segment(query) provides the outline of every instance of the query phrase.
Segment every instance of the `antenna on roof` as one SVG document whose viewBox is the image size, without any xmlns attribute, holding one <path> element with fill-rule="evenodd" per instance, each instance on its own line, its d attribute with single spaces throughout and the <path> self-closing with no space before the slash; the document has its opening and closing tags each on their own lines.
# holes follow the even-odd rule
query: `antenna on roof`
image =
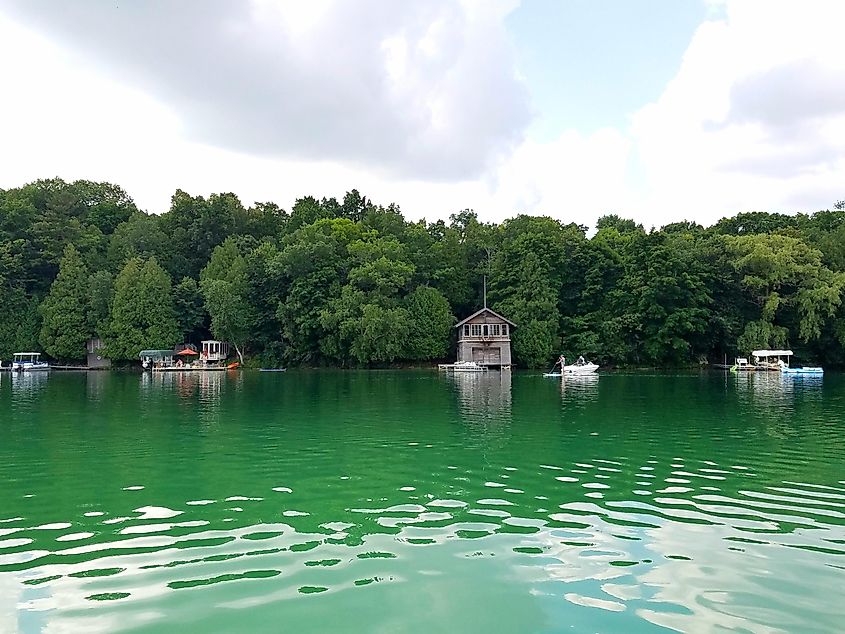
<svg viewBox="0 0 845 634">
<path fill-rule="evenodd" d="M 487 301 L 486 280 L 486 275 L 484 275 L 483 278 L 483 306 L 486 310 L 487 306 Z"/>
</svg>

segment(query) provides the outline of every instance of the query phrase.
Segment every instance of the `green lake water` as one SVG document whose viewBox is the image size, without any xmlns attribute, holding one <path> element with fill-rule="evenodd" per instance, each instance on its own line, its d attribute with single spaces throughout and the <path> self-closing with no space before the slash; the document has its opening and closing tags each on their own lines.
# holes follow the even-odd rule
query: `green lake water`
<svg viewBox="0 0 845 634">
<path fill-rule="evenodd" d="M 655 632 L 659 631 L 842 632 L 845 619 L 845 377 L 831 374 L 819 381 L 768 374 L 604 375 L 595 380 L 555 380 L 524 372 L 448 376 L 432 371 L 316 372 L 187 374 L 75 373 L 13 376 L 0 373 L 0 632 Z"/>
</svg>

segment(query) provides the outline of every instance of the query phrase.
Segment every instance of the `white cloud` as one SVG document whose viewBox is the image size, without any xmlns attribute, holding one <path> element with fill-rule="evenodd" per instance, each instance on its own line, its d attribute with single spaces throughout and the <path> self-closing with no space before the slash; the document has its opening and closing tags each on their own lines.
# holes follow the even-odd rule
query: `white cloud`
<svg viewBox="0 0 845 634">
<path fill-rule="evenodd" d="M 135 86 L 171 107 L 181 120 L 187 139 L 230 150 L 276 158 L 344 161 L 400 177 L 415 176 L 452 181 L 479 175 L 495 156 L 519 140 L 529 117 L 527 94 L 516 73 L 499 6 L 489 8 L 447 0 L 419 3 L 364 0 L 354 3 L 324 0 L 314 3 L 255 0 L 235 4 L 226 0 L 190 0 L 176 4 L 156 2 L 120 3 L 85 2 L 56 4 L 50 0 L 7 0 L 7 11 L 19 21 L 50 34 L 86 64 L 114 79 Z"/>
<path fill-rule="evenodd" d="M 632 115 L 629 126 L 585 135 L 572 128 L 547 144 L 521 138 L 529 107 L 503 21 L 515 3 L 441 0 L 423 5 L 368 2 L 354 8 L 334 0 L 294 4 L 255 0 L 249 5 L 215 4 L 199 14 L 182 4 L 169 21 L 160 19 L 155 8 L 128 17 L 136 34 L 117 27 L 106 42 L 83 43 L 67 21 L 81 5 L 35 14 L 18 2 L 15 21 L 0 15 L 0 67 L 7 89 L 0 106 L 0 187 L 10 187 L 41 177 L 89 178 L 120 183 L 148 211 L 163 212 L 176 187 L 200 194 L 232 190 L 246 201 L 273 200 L 288 208 L 301 195 L 338 196 L 355 187 L 378 202 L 397 202 L 410 218 L 443 218 L 463 208 L 475 208 L 484 219 L 500 220 L 519 212 L 542 213 L 591 226 L 601 213 L 629 214 L 649 227 L 687 218 L 707 223 L 744 210 L 815 211 L 845 196 L 845 62 L 837 39 L 845 8 L 829 2 L 788 3 L 765 1 L 718 0 L 718 11 L 695 32 L 678 72 L 658 99 Z M 116 44 L 135 52 L 113 54 Z M 90 14 L 92 30 L 103 28 Z M 23 16 L 36 26 L 23 28 Z"/>
<path fill-rule="evenodd" d="M 691 43 L 679 72 L 656 103 L 650 104 L 635 115 L 631 135 L 646 174 L 648 195 L 639 203 L 638 213 L 645 216 L 651 208 L 664 220 L 686 216 L 707 222 L 742 211 L 813 211 L 833 204 L 845 179 L 845 57 L 837 49 L 837 31 L 845 16 L 845 7 L 827 2 L 790 3 L 763 1 L 726 1 L 726 19 L 701 25 Z"/>
</svg>

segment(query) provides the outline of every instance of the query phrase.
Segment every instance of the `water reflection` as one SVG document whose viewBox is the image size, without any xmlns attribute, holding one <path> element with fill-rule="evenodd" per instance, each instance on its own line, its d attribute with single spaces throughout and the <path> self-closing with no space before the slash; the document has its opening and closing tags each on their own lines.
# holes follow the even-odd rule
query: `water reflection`
<svg viewBox="0 0 845 634">
<path fill-rule="evenodd" d="M 196 398 L 203 402 L 218 401 L 223 391 L 223 387 L 231 373 L 219 371 L 174 371 L 170 372 L 144 372 L 141 376 L 141 388 L 145 391 L 154 390 L 174 393 L 183 398 L 192 400 Z"/>
<path fill-rule="evenodd" d="M 20 402 L 27 402 L 34 401 L 40 392 L 46 387 L 50 372 L 44 371 L 39 372 L 10 372 L 10 377 L 13 400 Z"/>
<path fill-rule="evenodd" d="M 215 423 L 219 421 L 221 405 L 225 391 L 229 385 L 238 385 L 243 381 L 242 372 L 204 371 L 174 371 L 172 372 L 145 372 L 141 374 L 140 385 L 142 393 L 147 399 L 155 401 L 175 395 L 180 400 L 186 403 L 198 405 L 197 415 L 200 420 L 207 423 Z"/>
<path fill-rule="evenodd" d="M 789 376 L 776 372 L 750 372 L 736 374 L 733 379 L 738 399 L 739 411 L 752 418 L 788 427 L 796 424 L 796 406 L 805 404 L 820 403 L 822 398 L 823 382 L 822 377 L 812 376 Z M 727 380 L 732 381 L 730 376 Z"/>
<path fill-rule="evenodd" d="M 496 423 L 509 422 L 511 417 L 511 398 L 512 380 L 511 371 L 504 370 L 473 373 L 474 372 L 456 372 L 450 377 L 457 387 L 458 397 L 461 414 L 466 420 L 478 423 Z"/>
<path fill-rule="evenodd" d="M 84 397 L 84 375 L 53 375 L 32 425 L 9 425 L 0 454 L 0 631 L 268 631 L 283 612 L 288 628 L 321 631 L 547 631 L 573 624 L 580 631 L 710 631 L 729 628 L 747 631 L 841 631 L 840 580 L 845 563 L 845 453 L 840 376 L 827 377 L 832 397 L 820 401 L 818 385 L 778 382 L 780 375 L 726 378 L 713 374 L 673 377 L 603 375 L 600 379 L 553 382 L 518 372 L 513 397 L 510 372 L 440 377 L 431 373 L 346 373 L 249 374 L 109 375 L 102 398 L 92 405 Z M 765 428 L 750 414 L 779 399 L 790 407 L 801 431 L 786 442 L 757 433 Z M 195 425 L 204 415 L 226 424 Z"/>
<path fill-rule="evenodd" d="M 581 403 L 596 400 L 598 396 L 599 374 L 591 374 L 589 375 L 581 375 L 563 376 L 560 380 L 560 389 L 562 398 L 565 403 Z"/>
<path fill-rule="evenodd" d="M 101 400 L 104 396 L 110 376 L 109 371 L 100 370 L 96 371 L 90 371 L 86 372 L 86 392 L 89 399 L 95 401 Z"/>
</svg>

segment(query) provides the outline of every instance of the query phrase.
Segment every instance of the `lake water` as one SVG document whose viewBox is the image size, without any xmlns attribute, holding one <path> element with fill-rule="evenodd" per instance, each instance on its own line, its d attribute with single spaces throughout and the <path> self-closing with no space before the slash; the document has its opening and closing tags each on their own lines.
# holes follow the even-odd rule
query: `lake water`
<svg viewBox="0 0 845 634">
<path fill-rule="evenodd" d="M 810 380 L 767 374 L 604 375 L 595 380 L 555 381 L 528 372 L 449 376 L 426 371 L 302 372 L 280 374 L 232 373 L 146 375 L 111 373 L 0 376 L 0 631 L 5 632 L 650 632 L 655 631 L 842 632 L 845 619 L 845 378 L 836 374 Z"/>
</svg>

